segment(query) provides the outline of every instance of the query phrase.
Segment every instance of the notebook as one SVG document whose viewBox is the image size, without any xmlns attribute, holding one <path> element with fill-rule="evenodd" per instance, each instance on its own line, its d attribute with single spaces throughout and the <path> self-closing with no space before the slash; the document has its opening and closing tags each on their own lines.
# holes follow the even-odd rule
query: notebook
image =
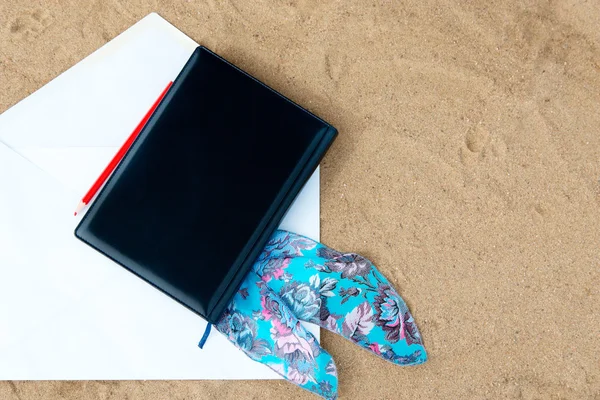
<svg viewBox="0 0 600 400">
<path fill-rule="evenodd" d="M 0 253 L 0 303 L 8 306 L 0 307 L 0 379 L 29 380 L 234 379 L 281 379 L 271 369 L 252 360 L 230 343 L 226 337 L 213 331 L 203 349 L 196 346 L 206 326 L 205 320 L 72 235 L 83 214 L 73 217 L 73 211 L 82 196 L 106 166 L 169 82 L 175 80 L 198 44 L 158 15 L 151 13 L 47 84 L 0 115 L 0 237 L 3 244 Z M 319 240 L 319 173 L 318 168 L 283 218 L 280 227 Z M 315 324 L 302 323 L 319 339 L 319 329 Z"/>
<path fill-rule="evenodd" d="M 316 168 L 337 134 L 333 127 L 201 45 L 195 50 L 136 140 L 76 229 L 76 236 L 83 241 L 212 323 L 216 323 L 293 201 Z"/>
</svg>

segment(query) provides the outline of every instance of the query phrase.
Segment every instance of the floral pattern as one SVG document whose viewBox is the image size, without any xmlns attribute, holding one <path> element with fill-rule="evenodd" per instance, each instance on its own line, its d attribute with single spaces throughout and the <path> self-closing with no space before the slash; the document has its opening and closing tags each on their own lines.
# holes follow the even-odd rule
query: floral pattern
<svg viewBox="0 0 600 400">
<path fill-rule="evenodd" d="M 321 299 L 319 294 L 315 289 L 308 285 L 304 284 L 298 284 L 297 282 L 293 282 L 281 294 L 282 299 L 299 319 L 305 321 L 310 321 L 319 314 L 321 307 Z"/>
<path fill-rule="evenodd" d="M 266 365 L 289 381 L 330 400 L 337 399 L 337 370 L 332 358 L 318 343 L 315 337 L 303 327 L 294 312 L 286 304 L 278 294 L 269 289 L 263 278 L 252 271 L 247 277 L 215 327 L 220 332 L 226 336 L 233 344 L 254 360 Z M 298 293 L 305 293 L 301 287 Z"/>
<path fill-rule="evenodd" d="M 327 260 L 324 264 L 332 271 L 341 273 L 341 277 L 344 279 L 357 277 L 358 276 L 365 277 L 371 272 L 371 264 L 368 260 L 361 256 L 356 254 L 343 254 L 323 247 L 317 251 L 317 255 Z"/>
<path fill-rule="evenodd" d="M 382 285 L 378 287 L 378 294 L 375 298 L 374 306 L 377 312 L 376 315 L 376 322 L 385 332 L 385 338 L 392 343 L 396 343 L 399 339 L 405 338 L 403 334 L 405 325 L 404 322 L 404 314 L 409 312 L 405 308 L 404 303 L 398 301 L 399 297 L 389 285 Z"/>
<path fill-rule="evenodd" d="M 280 263 L 285 263 L 285 273 L 278 278 L 271 277 L 265 282 L 269 288 L 279 294 L 281 298 L 300 320 L 318 324 L 324 328 L 339 334 L 378 356 L 400 365 L 421 364 L 427 358 L 420 334 L 413 318 L 405 303 L 390 283 L 369 260 L 357 254 L 339 252 L 302 236 L 287 231 L 277 231 L 268 243 L 261 257 L 255 264 L 254 271 L 264 279 L 265 266 L 276 259 Z"/>
<path fill-rule="evenodd" d="M 337 369 L 331 356 L 320 347 L 315 337 L 302 326 L 300 321 L 315 323 L 348 339 L 381 358 L 399 365 L 415 365 L 426 361 L 426 354 L 419 331 L 404 301 L 370 261 L 357 254 L 338 252 L 308 238 L 285 231 L 277 231 L 270 240 L 216 326 L 230 341 L 251 358 L 266 365 L 289 381 L 328 399 L 337 399 Z"/>
<path fill-rule="evenodd" d="M 270 350 L 266 341 L 257 337 L 257 325 L 255 321 L 248 316 L 245 316 L 241 314 L 232 314 L 230 318 L 226 321 L 227 325 L 226 329 L 230 332 L 231 336 L 235 341 L 239 347 L 249 352 L 259 355 L 269 354 Z"/>
</svg>

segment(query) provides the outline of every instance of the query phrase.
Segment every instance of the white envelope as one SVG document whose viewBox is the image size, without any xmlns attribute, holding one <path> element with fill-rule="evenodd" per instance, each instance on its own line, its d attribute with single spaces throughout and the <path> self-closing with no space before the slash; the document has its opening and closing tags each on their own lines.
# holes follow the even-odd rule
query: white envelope
<svg viewBox="0 0 600 400">
<path fill-rule="evenodd" d="M 80 218 L 73 217 L 74 207 L 169 82 L 176 77 L 197 44 L 156 14 L 150 14 L 113 40 L 30 96 L 0 115 L 0 379 L 20 380 L 41 379 L 103 379 L 270 379 L 278 377 L 270 369 L 251 360 L 214 329 L 203 350 L 196 347 L 206 325 L 204 320 L 75 238 L 73 232 Z M 319 178 L 317 170 L 282 221 L 282 227 L 319 240 Z M 311 324 L 309 328 L 318 338 L 319 330 Z"/>
</svg>

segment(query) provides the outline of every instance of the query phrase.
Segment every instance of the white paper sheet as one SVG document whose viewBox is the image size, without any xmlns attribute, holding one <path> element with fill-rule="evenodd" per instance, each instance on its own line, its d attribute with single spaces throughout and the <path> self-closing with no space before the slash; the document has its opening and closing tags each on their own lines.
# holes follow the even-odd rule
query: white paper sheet
<svg viewBox="0 0 600 400">
<path fill-rule="evenodd" d="M 214 330 L 204 349 L 200 350 L 197 345 L 206 324 L 204 320 L 75 238 L 73 232 L 79 220 L 71 214 L 79 200 L 139 122 L 169 81 L 176 77 L 197 44 L 156 14 L 150 14 L 112 41 L 0 116 L 0 296 L 0 379 L 24 380 L 45 379 L 273 379 L 278 377 L 270 369 L 249 359 Z M 280 227 L 319 239 L 319 180 L 317 170 L 289 211 Z M 319 338 L 317 328 L 312 324 L 309 328 Z"/>
</svg>

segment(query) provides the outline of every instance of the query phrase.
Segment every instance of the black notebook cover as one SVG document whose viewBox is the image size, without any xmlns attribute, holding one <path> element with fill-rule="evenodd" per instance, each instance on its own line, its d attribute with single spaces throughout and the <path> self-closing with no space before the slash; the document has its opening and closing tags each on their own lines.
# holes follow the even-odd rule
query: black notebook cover
<svg viewBox="0 0 600 400">
<path fill-rule="evenodd" d="M 77 237 L 211 322 L 216 322 L 294 199 L 314 171 L 337 133 L 334 128 L 205 48 L 198 46 L 166 95 L 76 229 Z"/>
</svg>

